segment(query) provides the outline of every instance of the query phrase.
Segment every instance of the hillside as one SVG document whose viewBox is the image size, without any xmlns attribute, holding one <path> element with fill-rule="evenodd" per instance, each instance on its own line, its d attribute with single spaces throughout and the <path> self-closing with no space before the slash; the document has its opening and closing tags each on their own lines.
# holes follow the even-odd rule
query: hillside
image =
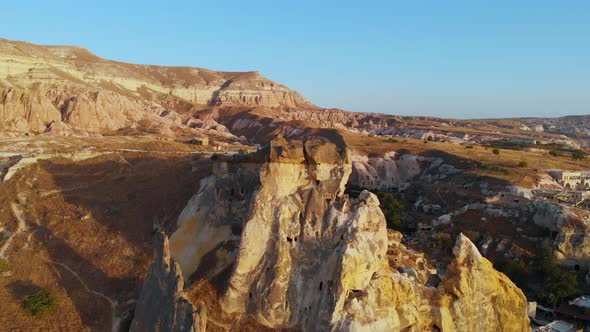
<svg viewBox="0 0 590 332">
<path fill-rule="evenodd" d="M 72 129 L 85 133 L 103 133 L 127 127 L 141 126 L 141 121 L 148 121 L 157 126 L 194 128 L 184 113 L 197 107 L 220 106 L 261 106 L 271 108 L 285 108 L 314 109 L 318 108 L 297 93 L 264 77 L 257 72 L 222 72 L 190 67 L 168 67 L 130 64 L 102 59 L 83 48 L 64 46 L 43 46 L 0 39 L 0 103 L 2 110 L 0 117 L 4 132 L 27 133 L 41 133 L 50 129 L 50 123 L 62 121 Z"/>
</svg>

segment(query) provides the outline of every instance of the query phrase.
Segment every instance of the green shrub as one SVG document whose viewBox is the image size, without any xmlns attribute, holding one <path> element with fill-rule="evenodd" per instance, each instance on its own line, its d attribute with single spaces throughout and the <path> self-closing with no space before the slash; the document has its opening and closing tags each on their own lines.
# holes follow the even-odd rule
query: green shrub
<svg viewBox="0 0 590 332">
<path fill-rule="evenodd" d="M 573 152 L 571 156 L 573 160 L 581 160 L 585 158 L 585 153 L 581 150 L 577 150 Z"/>
<path fill-rule="evenodd" d="M 524 161 L 520 161 L 518 164 L 518 167 L 528 167 L 528 162 Z"/>
<path fill-rule="evenodd" d="M 392 143 L 396 143 L 400 141 L 397 139 L 392 138 L 388 138 L 387 141 L 388 142 Z"/>
<path fill-rule="evenodd" d="M 382 210 L 386 220 L 387 228 L 398 230 L 403 230 L 406 226 L 404 222 L 404 208 L 402 204 L 390 193 L 386 192 L 377 193 L 380 203 L 381 210 Z"/>
<path fill-rule="evenodd" d="M 38 290 L 24 297 L 24 306 L 25 310 L 29 312 L 32 316 L 37 317 L 42 317 L 57 306 L 57 301 L 56 297 L 53 293 L 42 290 Z"/>
<path fill-rule="evenodd" d="M 525 284 L 527 279 L 527 271 L 526 264 L 522 261 L 518 262 L 511 259 L 501 259 L 494 263 L 496 269 L 504 273 L 513 281 L 518 285 Z"/>
<path fill-rule="evenodd" d="M 372 134 L 367 135 L 372 138 L 372 137 L 376 137 L 374 136 L 376 135 Z"/>
<path fill-rule="evenodd" d="M 466 144 L 465 149 L 472 149 L 475 148 L 471 145 L 467 145 Z"/>
<path fill-rule="evenodd" d="M 11 270 L 11 266 L 7 259 L 0 259 L 0 272 L 6 272 Z"/>
<path fill-rule="evenodd" d="M 485 170 L 500 172 L 505 174 L 509 174 L 510 172 L 507 170 L 497 165 L 483 164 L 481 164 L 480 167 L 481 168 Z"/>
<path fill-rule="evenodd" d="M 500 150 L 498 148 L 494 148 L 492 151 L 493 154 L 498 155 L 500 154 Z"/>
<path fill-rule="evenodd" d="M 454 245 L 453 239 L 452 239 L 450 234 L 442 232 L 438 232 L 434 234 L 434 244 L 435 248 L 441 252 L 450 254 Z"/>
<path fill-rule="evenodd" d="M 551 155 L 557 157 L 561 156 L 561 153 L 560 152 L 555 150 L 552 150 L 548 153 Z"/>
<path fill-rule="evenodd" d="M 533 270 L 535 271 L 544 278 L 543 283 L 544 287 L 540 296 L 542 300 L 550 305 L 554 305 L 563 300 L 577 294 L 578 290 L 578 282 L 576 275 L 568 272 L 558 265 L 553 249 L 549 247 L 544 247 L 540 255 L 536 256 L 533 262 Z"/>
<path fill-rule="evenodd" d="M 210 158 L 212 161 L 216 161 L 220 159 L 220 156 L 218 154 L 214 153 L 213 153 Z"/>
</svg>

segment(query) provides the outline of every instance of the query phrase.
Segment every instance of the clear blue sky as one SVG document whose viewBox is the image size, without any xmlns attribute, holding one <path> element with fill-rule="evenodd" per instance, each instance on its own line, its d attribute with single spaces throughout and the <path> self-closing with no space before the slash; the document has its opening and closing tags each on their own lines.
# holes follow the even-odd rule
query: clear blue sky
<svg viewBox="0 0 590 332">
<path fill-rule="evenodd" d="M 590 114 L 590 1 L 543 0 L 477 1 L 254 1 L 60 1 L 18 1 L 3 2 L 0 12 L 0 37 L 44 44 L 72 44 L 82 46 L 103 57 L 127 62 L 169 65 L 188 65 L 220 70 L 255 70 L 304 94 L 309 100 L 323 107 L 337 107 L 355 111 L 458 117 L 557 116 L 569 114 Z"/>
</svg>

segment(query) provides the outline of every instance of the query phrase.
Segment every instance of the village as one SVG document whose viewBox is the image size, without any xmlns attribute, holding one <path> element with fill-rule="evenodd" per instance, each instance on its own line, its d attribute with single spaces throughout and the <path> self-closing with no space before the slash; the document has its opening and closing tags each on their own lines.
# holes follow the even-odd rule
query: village
<svg viewBox="0 0 590 332">
<path fill-rule="evenodd" d="M 562 170 L 549 170 L 548 173 L 561 187 L 547 187 L 543 186 L 532 191 L 534 198 L 551 202 L 557 204 L 563 204 L 572 207 L 576 207 L 590 209 L 590 171 L 579 171 L 575 172 Z"/>
</svg>

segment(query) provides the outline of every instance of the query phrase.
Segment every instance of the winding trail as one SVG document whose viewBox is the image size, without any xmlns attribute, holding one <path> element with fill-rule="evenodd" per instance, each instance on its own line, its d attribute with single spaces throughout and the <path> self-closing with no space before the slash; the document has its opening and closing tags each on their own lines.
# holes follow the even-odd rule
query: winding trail
<svg viewBox="0 0 590 332">
<path fill-rule="evenodd" d="M 117 316 L 116 312 L 118 304 L 118 302 L 99 292 L 91 289 L 88 286 L 84 281 L 78 274 L 78 273 L 73 270 L 65 264 L 53 261 L 45 257 L 39 256 L 44 260 L 48 262 L 59 266 L 71 273 L 79 282 L 84 288 L 86 292 L 90 293 L 105 300 L 110 304 L 111 310 L 111 328 L 112 332 L 118 332 L 121 319 Z"/>
</svg>

